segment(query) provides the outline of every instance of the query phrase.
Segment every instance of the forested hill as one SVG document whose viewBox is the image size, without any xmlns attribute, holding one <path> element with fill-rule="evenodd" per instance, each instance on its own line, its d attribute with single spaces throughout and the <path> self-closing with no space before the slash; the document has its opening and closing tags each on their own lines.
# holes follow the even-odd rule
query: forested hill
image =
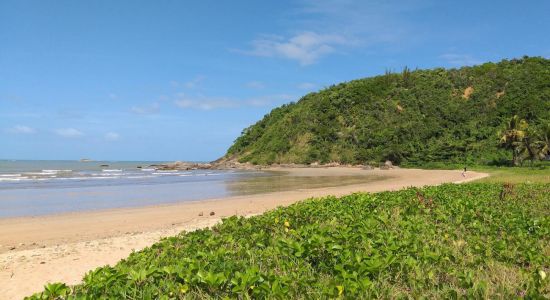
<svg viewBox="0 0 550 300">
<path fill-rule="evenodd" d="M 538 57 L 525 57 L 457 69 L 410 70 L 405 68 L 401 73 L 394 73 L 342 83 L 304 96 L 297 102 L 282 106 L 273 110 L 257 123 L 244 130 L 242 134 L 229 149 L 225 158 L 258 164 L 332 162 L 359 164 L 374 163 L 388 159 L 396 163 L 418 165 L 428 162 L 465 163 L 490 163 L 511 158 L 511 152 L 498 147 L 498 133 L 514 115 L 526 120 L 531 127 L 550 121 L 550 60 Z"/>
</svg>

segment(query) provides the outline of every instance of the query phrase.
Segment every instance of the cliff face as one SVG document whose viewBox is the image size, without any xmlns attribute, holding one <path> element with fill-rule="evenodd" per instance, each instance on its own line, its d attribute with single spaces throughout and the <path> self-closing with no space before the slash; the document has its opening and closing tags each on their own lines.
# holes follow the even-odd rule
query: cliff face
<svg viewBox="0 0 550 300">
<path fill-rule="evenodd" d="M 242 134 L 229 149 L 223 160 L 232 160 L 256 164 L 332 162 L 358 164 L 389 160 L 399 163 L 419 164 L 429 162 L 485 163 L 508 158 L 509 153 L 497 147 L 497 133 L 511 116 L 516 115 L 525 119 L 534 126 L 550 121 L 550 60 L 536 57 L 530 58 L 516 59 L 457 69 L 408 70 L 342 83 L 318 92 L 306 95 L 297 102 L 276 108 L 255 124 L 245 129 Z"/>
</svg>

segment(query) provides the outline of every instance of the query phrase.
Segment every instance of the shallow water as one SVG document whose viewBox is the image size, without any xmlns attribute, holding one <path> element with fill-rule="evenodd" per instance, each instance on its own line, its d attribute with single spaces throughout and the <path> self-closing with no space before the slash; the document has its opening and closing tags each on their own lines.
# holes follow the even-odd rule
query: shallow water
<svg viewBox="0 0 550 300">
<path fill-rule="evenodd" d="M 50 161 L 0 161 L 0 218 L 22 216 L 32 216 L 72 212 L 162 204 L 282 191 L 363 183 L 380 178 L 372 176 L 290 176 L 284 172 L 230 170 L 158 171 L 148 166 L 159 162 L 100 162 Z"/>
</svg>

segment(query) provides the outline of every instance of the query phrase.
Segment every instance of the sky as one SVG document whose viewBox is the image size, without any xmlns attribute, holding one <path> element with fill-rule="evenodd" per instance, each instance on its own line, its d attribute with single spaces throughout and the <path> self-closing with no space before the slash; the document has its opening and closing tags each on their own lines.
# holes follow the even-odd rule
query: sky
<svg viewBox="0 0 550 300">
<path fill-rule="evenodd" d="M 550 1 L 447 1 L 443 0 L 379 1 L 324 0 L 270 1 L 148 1 L 0 0 L 0 159 L 26 159 L 173 160 L 208 161 L 220 157 L 245 128 L 253 124 L 274 108 L 336 83 L 382 74 L 387 70 L 400 71 L 406 66 L 410 68 L 457 67 L 520 57 L 524 55 L 550 57 Z"/>
</svg>

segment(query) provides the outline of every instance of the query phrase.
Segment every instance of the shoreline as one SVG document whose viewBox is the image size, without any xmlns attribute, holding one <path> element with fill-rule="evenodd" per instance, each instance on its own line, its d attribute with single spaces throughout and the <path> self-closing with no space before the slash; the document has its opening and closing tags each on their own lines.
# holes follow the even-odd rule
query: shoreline
<svg viewBox="0 0 550 300">
<path fill-rule="evenodd" d="M 78 283 L 86 272 L 99 266 L 114 264 L 134 251 L 138 251 L 158 241 L 161 237 L 172 236 L 184 230 L 188 231 L 211 226 L 219 222 L 222 218 L 234 215 L 245 216 L 257 215 L 280 206 L 286 206 L 308 198 L 332 195 L 341 196 L 357 192 L 375 192 L 400 189 L 412 186 L 438 185 L 451 182 L 458 183 L 479 179 L 489 175 L 484 173 L 468 172 L 466 179 L 461 176 L 461 172 L 456 170 L 423 170 L 415 169 L 365 170 L 351 167 L 311 168 L 284 168 L 276 167 L 268 170 L 289 172 L 292 176 L 308 176 L 383 175 L 384 179 L 358 184 L 310 189 L 299 189 L 288 191 L 187 202 L 131 208 L 124 208 L 33 217 L 20 217 L 0 219 L 0 282 L 6 282 L 0 288 L 0 299 L 10 299 L 27 296 L 41 289 L 46 282 L 62 281 L 72 285 Z"/>
</svg>

